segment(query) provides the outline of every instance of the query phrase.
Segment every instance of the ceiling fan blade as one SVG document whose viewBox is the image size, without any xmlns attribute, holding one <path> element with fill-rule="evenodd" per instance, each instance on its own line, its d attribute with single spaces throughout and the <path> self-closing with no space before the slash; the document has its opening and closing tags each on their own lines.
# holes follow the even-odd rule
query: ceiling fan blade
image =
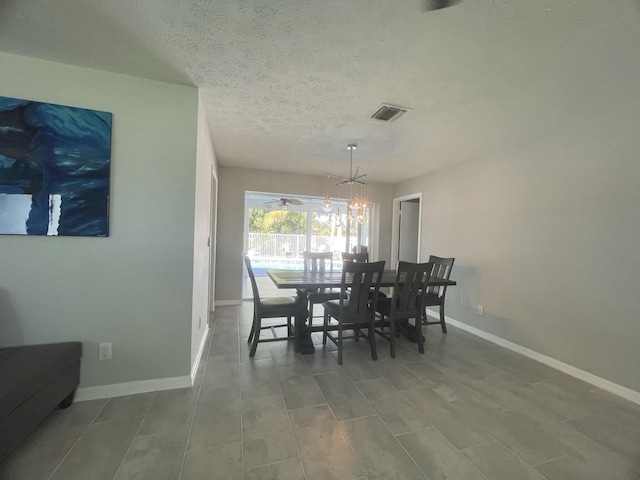
<svg viewBox="0 0 640 480">
<path fill-rule="evenodd" d="M 421 11 L 426 12 L 434 10 L 437 10 L 453 6 L 461 2 L 461 0 L 421 0 Z"/>
<path fill-rule="evenodd" d="M 298 199 L 286 199 L 288 203 L 292 204 L 293 205 L 303 205 L 303 202 Z"/>
</svg>

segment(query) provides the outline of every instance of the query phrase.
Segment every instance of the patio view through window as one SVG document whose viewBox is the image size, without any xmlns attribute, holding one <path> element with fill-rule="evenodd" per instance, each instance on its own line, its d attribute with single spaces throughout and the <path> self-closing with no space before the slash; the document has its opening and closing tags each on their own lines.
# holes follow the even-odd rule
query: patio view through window
<svg viewBox="0 0 640 480">
<path fill-rule="evenodd" d="M 265 275 L 268 268 L 287 269 L 303 269 L 302 251 L 333 252 L 335 270 L 341 269 L 341 252 L 367 249 L 368 243 L 369 220 L 363 224 L 348 221 L 345 214 L 347 207 L 346 201 L 334 200 L 333 210 L 327 213 L 321 209 L 322 198 L 303 197 L 299 196 L 246 192 L 245 197 L 245 250 L 251 258 L 255 275 Z M 295 199 L 295 204 L 283 200 Z"/>
</svg>

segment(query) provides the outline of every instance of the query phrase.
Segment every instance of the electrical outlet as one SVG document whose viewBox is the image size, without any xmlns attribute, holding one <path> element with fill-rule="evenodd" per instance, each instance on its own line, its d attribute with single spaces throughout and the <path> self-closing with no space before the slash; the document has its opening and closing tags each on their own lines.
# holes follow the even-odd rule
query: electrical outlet
<svg viewBox="0 0 640 480">
<path fill-rule="evenodd" d="M 112 359 L 112 344 L 110 343 L 101 343 L 99 347 L 99 360 L 108 360 Z"/>
<path fill-rule="evenodd" d="M 484 315 L 484 309 L 483 305 L 478 304 L 477 307 L 477 315 L 481 315 L 480 316 Z"/>
</svg>

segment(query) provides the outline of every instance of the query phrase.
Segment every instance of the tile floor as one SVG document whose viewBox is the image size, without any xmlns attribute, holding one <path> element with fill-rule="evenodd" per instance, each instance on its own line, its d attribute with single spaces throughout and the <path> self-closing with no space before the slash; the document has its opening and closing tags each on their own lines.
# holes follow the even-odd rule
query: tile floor
<svg viewBox="0 0 640 480">
<path fill-rule="evenodd" d="M 337 365 L 333 348 L 318 346 L 314 355 L 295 355 L 289 342 L 261 344 L 254 359 L 248 358 L 247 339 L 253 303 L 245 301 L 241 307 L 218 307 L 204 358 L 194 387 L 77 403 L 53 414 L 0 468 L 0 477 L 4 480 L 245 479 L 368 479 L 541 480 L 640 479 L 640 407 L 452 327 L 446 336 L 432 326 L 426 332 L 426 353 L 420 356 L 415 345 L 401 338 L 396 360 L 389 357 L 386 340 L 378 338 L 379 361 L 370 361 L 366 340 L 346 346 L 343 368 Z"/>
</svg>

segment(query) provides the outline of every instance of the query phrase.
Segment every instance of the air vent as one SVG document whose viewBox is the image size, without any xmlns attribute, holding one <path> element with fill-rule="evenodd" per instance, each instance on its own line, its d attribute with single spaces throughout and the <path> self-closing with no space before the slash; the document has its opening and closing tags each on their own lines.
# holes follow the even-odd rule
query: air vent
<svg viewBox="0 0 640 480">
<path fill-rule="evenodd" d="M 382 104 L 377 111 L 374 112 L 369 118 L 380 120 L 386 122 L 392 122 L 396 120 L 409 110 L 408 108 L 400 107 L 387 104 Z"/>
</svg>

